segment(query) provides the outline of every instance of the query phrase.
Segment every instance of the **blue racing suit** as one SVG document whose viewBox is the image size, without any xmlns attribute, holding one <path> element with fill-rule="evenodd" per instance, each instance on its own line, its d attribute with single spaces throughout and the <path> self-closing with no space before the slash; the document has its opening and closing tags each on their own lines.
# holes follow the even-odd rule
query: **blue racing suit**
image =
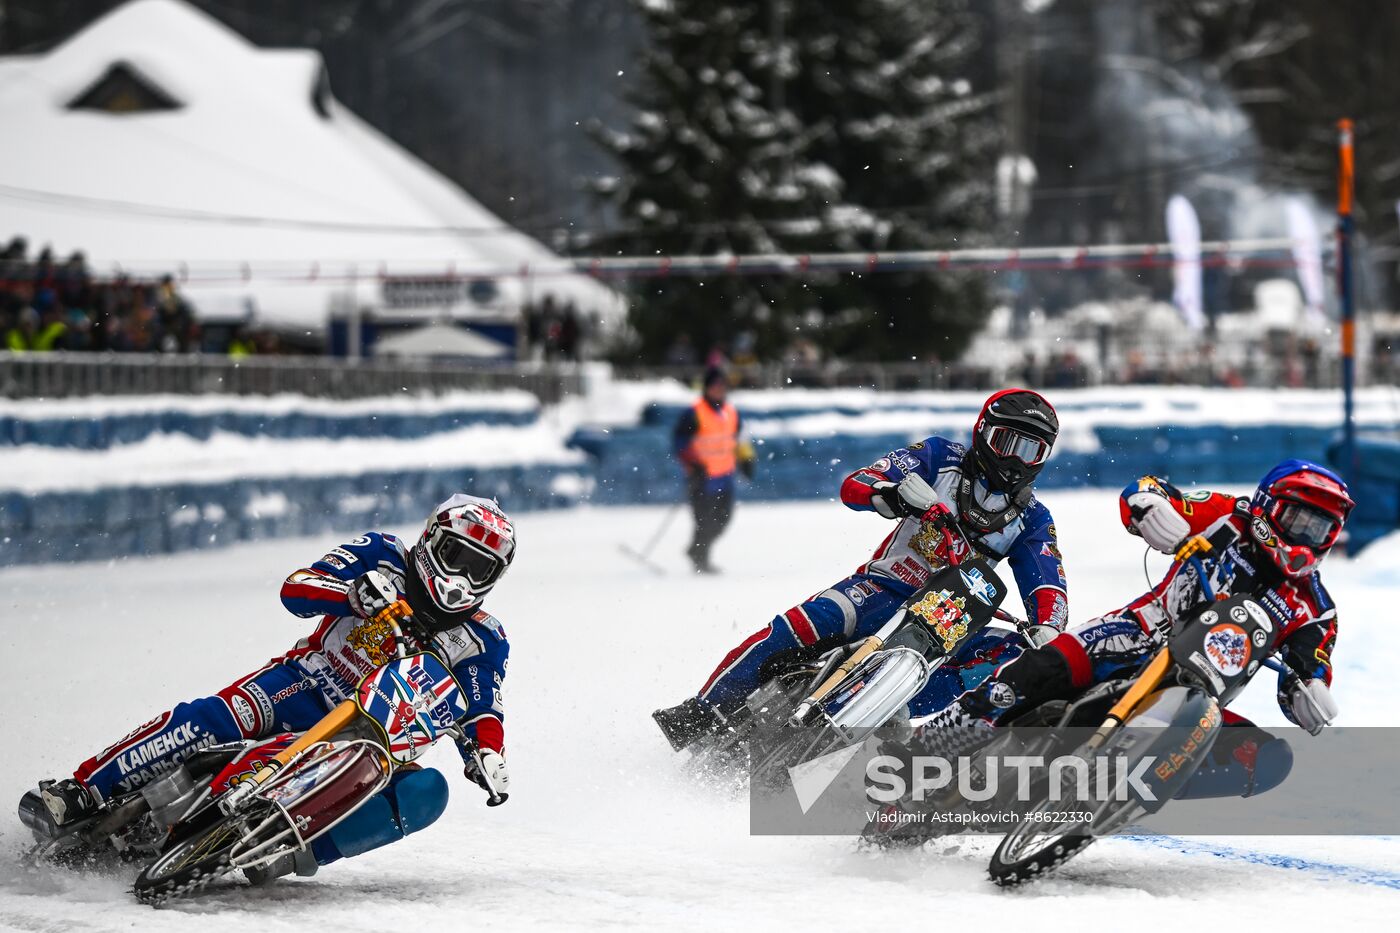
<svg viewBox="0 0 1400 933">
<path fill-rule="evenodd" d="M 767 677 L 766 663 L 782 653 L 804 648 L 817 650 L 861 639 L 875 633 L 943 562 L 936 552 L 943 541 L 937 530 L 912 517 L 900 519 L 869 561 L 848 577 L 776 617 L 729 652 L 700 690 L 697 698 L 725 714 L 737 708 Z M 963 535 L 981 555 L 995 562 L 1008 559 L 1031 621 L 1063 630 L 1068 611 L 1066 581 L 1052 516 L 1041 502 L 1034 500 L 1000 531 L 982 535 L 964 528 Z M 893 451 L 846 478 L 841 489 L 842 502 L 856 511 L 873 511 L 872 486 L 874 482 L 895 482 L 917 472 L 956 513 L 956 492 L 963 479 L 965 447 L 939 436 Z M 912 717 L 927 715 L 942 708 L 1020 652 L 1022 646 L 1018 634 L 990 628 L 975 637 L 937 673 L 909 705 Z"/>
</svg>

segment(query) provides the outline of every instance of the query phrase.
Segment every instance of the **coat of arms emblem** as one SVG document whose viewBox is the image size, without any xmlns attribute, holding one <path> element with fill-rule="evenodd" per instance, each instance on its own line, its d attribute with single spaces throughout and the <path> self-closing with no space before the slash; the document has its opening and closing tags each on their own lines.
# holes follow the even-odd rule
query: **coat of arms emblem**
<svg viewBox="0 0 1400 933">
<path fill-rule="evenodd" d="M 951 652 L 968 631 L 964 613 L 965 597 L 954 597 L 947 589 L 939 591 L 927 593 L 917 602 L 910 606 L 910 610 L 925 621 L 932 629 L 942 643 L 945 652 Z"/>
</svg>

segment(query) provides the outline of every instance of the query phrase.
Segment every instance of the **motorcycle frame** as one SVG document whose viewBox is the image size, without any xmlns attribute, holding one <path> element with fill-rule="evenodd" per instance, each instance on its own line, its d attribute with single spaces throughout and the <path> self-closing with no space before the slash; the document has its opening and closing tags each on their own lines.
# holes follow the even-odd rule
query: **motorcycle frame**
<svg viewBox="0 0 1400 933">
<path fill-rule="evenodd" d="M 290 837 L 296 840 L 292 850 L 303 851 L 314 841 L 329 832 L 356 812 L 387 785 L 395 770 L 388 752 L 377 743 L 365 738 L 340 742 L 324 742 L 304 750 L 259 789 L 255 796 L 273 808 L 261 822 L 246 828 L 241 834 L 243 843 L 252 842 L 278 822 L 286 827 L 271 838 L 261 840 L 249 850 L 230 857 L 230 863 L 234 868 L 241 869 L 263 866 L 286 853 L 280 847 L 265 852 Z M 317 764 L 332 756 L 353 750 L 358 746 L 377 756 L 382 775 L 371 791 L 364 793 L 358 803 L 310 835 L 304 835 L 284 803 L 268 798 L 269 793 L 287 782 L 303 769 Z M 346 759 L 314 785 L 315 790 L 330 786 L 359 761 L 355 755 L 347 755 Z"/>
</svg>

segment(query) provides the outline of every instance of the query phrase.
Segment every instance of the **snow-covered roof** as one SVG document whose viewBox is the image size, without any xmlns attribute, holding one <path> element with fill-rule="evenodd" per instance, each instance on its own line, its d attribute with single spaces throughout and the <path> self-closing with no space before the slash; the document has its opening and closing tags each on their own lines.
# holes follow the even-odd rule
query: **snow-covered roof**
<svg viewBox="0 0 1400 933">
<path fill-rule="evenodd" d="M 150 272 L 189 269 L 193 298 L 253 295 L 262 314 L 315 327 L 321 323 L 336 276 L 419 273 L 487 269 L 511 270 L 552 257 L 542 244 L 508 227 L 466 193 L 324 93 L 314 100 L 325 66 L 315 50 L 258 48 L 212 18 L 179 0 L 131 0 L 45 54 L 0 57 L 0 120 L 13 130 L 0 150 L 0 236 L 25 235 L 33 247 L 50 243 L 60 255 L 81 249 L 98 272 L 116 266 Z M 116 113 L 69 106 L 118 65 L 181 105 L 176 108 Z M 530 287 L 535 296 L 551 290 L 610 316 L 620 308 L 617 294 L 585 275 L 542 278 Z M 303 274 L 318 262 L 321 285 L 276 285 L 265 276 Z M 500 282 L 508 305 L 521 294 L 518 280 Z M 216 286 L 196 281 L 214 271 L 226 272 L 231 280 Z M 253 272 L 247 284 L 237 281 L 245 262 Z"/>
</svg>

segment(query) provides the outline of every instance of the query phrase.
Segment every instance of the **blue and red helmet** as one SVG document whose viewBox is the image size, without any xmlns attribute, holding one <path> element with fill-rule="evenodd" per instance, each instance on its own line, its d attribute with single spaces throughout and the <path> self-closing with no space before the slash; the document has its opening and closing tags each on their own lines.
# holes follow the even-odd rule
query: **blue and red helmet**
<svg viewBox="0 0 1400 933">
<path fill-rule="evenodd" d="M 1251 533 L 1257 545 L 1286 576 L 1301 578 L 1313 573 L 1335 543 L 1355 503 L 1341 477 L 1330 469 L 1309 461 L 1293 459 L 1279 464 L 1261 480 L 1251 502 Z"/>
</svg>

